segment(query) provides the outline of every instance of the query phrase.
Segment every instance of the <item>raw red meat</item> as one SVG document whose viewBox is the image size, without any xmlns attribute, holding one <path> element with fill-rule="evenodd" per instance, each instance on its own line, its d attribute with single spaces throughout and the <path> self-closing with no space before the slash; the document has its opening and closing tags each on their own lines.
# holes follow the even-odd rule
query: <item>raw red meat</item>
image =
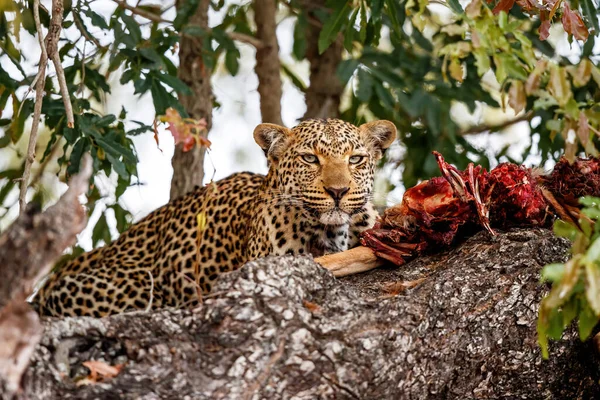
<svg viewBox="0 0 600 400">
<path fill-rule="evenodd" d="M 480 166 L 469 165 L 464 172 L 445 162 L 440 153 L 434 153 L 443 176 L 425 181 L 406 191 L 400 204 L 387 209 L 372 229 L 363 233 L 360 243 L 373 250 L 378 257 L 386 259 L 400 266 L 408 259 L 426 252 L 446 247 L 482 228 L 495 235 L 494 228 L 501 229 L 517 225 L 550 226 L 555 216 L 577 223 L 578 215 L 578 198 L 585 195 L 600 196 L 600 160 L 596 158 L 578 159 L 571 165 L 565 158 L 559 161 L 551 174 L 545 176 L 534 169 L 509 163 L 500 164 L 489 172 Z"/>
</svg>

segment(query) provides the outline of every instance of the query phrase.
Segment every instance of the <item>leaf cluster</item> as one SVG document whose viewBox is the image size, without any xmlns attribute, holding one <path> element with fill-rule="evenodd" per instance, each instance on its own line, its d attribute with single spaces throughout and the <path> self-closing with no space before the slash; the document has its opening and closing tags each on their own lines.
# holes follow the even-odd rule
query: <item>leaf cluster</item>
<svg viewBox="0 0 600 400">
<path fill-rule="evenodd" d="M 571 258 L 565 263 L 547 264 L 542 271 L 542 281 L 552 283 L 552 288 L 547 296 L 541 301 L 538 320 L 538 340 L 544 357 L 548 358 L 548 339 L 560 339 L 564 331 L 574 320 L 578 320 L 578 330 L 581 340 L 587 339 L 600 319 L 600 198 L 592 197 L 584 197 L 579 201 L 583 206 L 578 227 L 558 219 L 555 223 L 554 231 L 557 236 L 567 238 L 572 241 Z"/>
</svg>

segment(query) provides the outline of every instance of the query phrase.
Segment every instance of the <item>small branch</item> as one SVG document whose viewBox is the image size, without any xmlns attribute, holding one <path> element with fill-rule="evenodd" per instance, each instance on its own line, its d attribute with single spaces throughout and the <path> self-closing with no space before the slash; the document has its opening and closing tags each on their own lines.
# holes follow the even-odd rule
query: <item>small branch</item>
<svg viewBox="0 0 600 400">
<path fill-rule="evenodd" d="M 118 6 L 122 8 L 130 11 L 134 14 L 151 21 L 159 23 L 163 23 L 172 25 L 173 21 L 165 19 L 158 15 L 128 4 L 125 0 L 112 0 L 119 5 Z M 264 47 L 264 43 L 259 39 L 252 36 L 237 32 L 226 32 L 227 35 L 233 40 L 249 44 L 253 46 L 258 49 Z M 209 33 L 212 31 L 208 28 L 207 33 Z"/>
<path fill-rule="evenodd" d="M 73 12 L 72 14 L 74 19 L 75 24 L 78 29 L 84 38 L 89 41 L 93 43 L 97 48 L 102 49 L 106 49 L 107 47 L 106 46 L 102 46 L 98 40 L 98 39 L 93 36 L 90 36 L 84 27 L 80 18 L 77 12 Z"/>
<path fill-rule="evenodd" d="M 25 211 L 26 197 L 31 166 L 35 160 L 35 150 L 40 121 L 44 87 L 45 83 L 45 73 L 49 57 L 54 64 L 67 119 L 67 126 L 72 129 L 74 125 L 74 117 L 68 89 L 63 69 L 58 51 L 58 43 L 62 27 L 63 15 L 64 9 L 63 0 L 52 0 L 52 16 L 46 38 L 44 40 L 39 14 L 39 0 L 34 0 L 34 19 L 42 53 L 40 57 L 38 77 L 36 75 L 36 98 L 34 108 L 34 113 L 28 147 L 23 176 L 21 181 L 19 198 L 20 214 Z"/>
<path fill-rule="evenodd" d="M 36 98 L 34 108 L 34 112 L 25 163 L 22 179 L 20 184 L 19 205 L 19 209 L 21 216 L 25 211 L 26 197 L 31 166 L 35 160 L 35 150 L 40 121 L 44 87 L 45 83 L 45 73 L 48 60 L 47 50 L 43 38 L 43 33 L 40 20 L 39 11 L 39 0 L 34 0 L 33 13 L 37 32 L 41 47 L 41 51 L 38 76 L 36 76 Z"/>
<path fill-rule="evenodd" d="M 119 5 L 118 6 L 122 8 L 130 11 L 134 14 L 144 18 L 155 22 L 162 23 L 172 24 L 172 21 L 164 19 L 159 15 L 146 11 L 146 10 L 129 5 L 125 0 L 112 0 Z"/>
<path fill-rule="evenodd" d="M 482 133 L 485 132 L 495 132 L 504 129 L 517 123 L 525 121 L 530 121 L 533 117 L 533 112 L 529 112 L 515 119 L 509 120 L 497 125 L 479 125 L 468 129 L 460 134 L 462 136 Z"/>
</svg>

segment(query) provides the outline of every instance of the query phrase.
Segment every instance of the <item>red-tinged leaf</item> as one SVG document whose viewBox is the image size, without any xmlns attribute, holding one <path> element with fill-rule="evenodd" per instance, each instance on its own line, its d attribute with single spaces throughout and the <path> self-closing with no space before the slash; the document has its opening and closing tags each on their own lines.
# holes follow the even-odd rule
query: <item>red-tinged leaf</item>
<svg viewBox="0 0 600 400">
<path fill-rule="evenodd" d="M 539 36 L 540 40 L 545 41 L 549 36 L 549 30 L 551 25 L 549 20 L 544 20 L 541 24 L 539 30 Z"/>
<path fill-rule="evenodd" d="M 531 11 L 539 8 L 539 5 L 537 4 L 532 0 L 516 0 L 516 3 L 520 6 L 522 10 L 530 12 Z"/>
<path fill-rule="evenodd" d="M 202 136 L 199 136 L 198 139 L 198 145 L 201 146 L 205 147 L 210 149 L 211 143 L 212 145 L 211 141 L 206 138 Z"/>
<path fill-rule="evenodd" d="M 569 34 L 574 36 L 576 39 L 586 41 L 589 35 L 589 32 L 584 23 L 582 18 L 576 9 L 575 11 L 570 9 L 568 3 L 565 3 L 564 6 L 562 18 L 562 22 L 564 30 Z"/>
<path fill-rule="evenodd" d="M 500 0 L 496 5 L 493 10 L 493 14 L 498 14 L 502 11 L 506 12 L 507 13 L 511 10 L 515 2 L 515 0 Z"/>
<path fill-rule="evenodd" d="M 555 1 L 550 11 L 550 14 L 548 20 L 550 20 L 551 21 L 556 13 L 562 1 L 563 0 L 553 0 Z"/>
<path fill-rule="evenodd" d="M 195 137 L 191 135 L 186 135 L 180 142 L 176 142 L 176 144 L 181 143 L 183 143 L 183 151 L 186 152 L 191 150 L 195 146 L 196 142 Z"/>
</svg>

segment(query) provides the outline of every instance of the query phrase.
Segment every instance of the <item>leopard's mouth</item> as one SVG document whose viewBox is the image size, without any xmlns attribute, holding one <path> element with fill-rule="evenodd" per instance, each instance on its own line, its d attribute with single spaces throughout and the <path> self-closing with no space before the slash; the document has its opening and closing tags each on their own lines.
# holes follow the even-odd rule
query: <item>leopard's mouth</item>
<svg viewBox="0 0 600 400">
<path fill-rule="evenodd" d="M 319 217 L 319 221 L 324 225 L 331 226 L 339 226 L 348 224 L 350 221 L 350 215 L 346 212 L 337 207 L 329 210 L 321 213 Z"/>
</svg>

